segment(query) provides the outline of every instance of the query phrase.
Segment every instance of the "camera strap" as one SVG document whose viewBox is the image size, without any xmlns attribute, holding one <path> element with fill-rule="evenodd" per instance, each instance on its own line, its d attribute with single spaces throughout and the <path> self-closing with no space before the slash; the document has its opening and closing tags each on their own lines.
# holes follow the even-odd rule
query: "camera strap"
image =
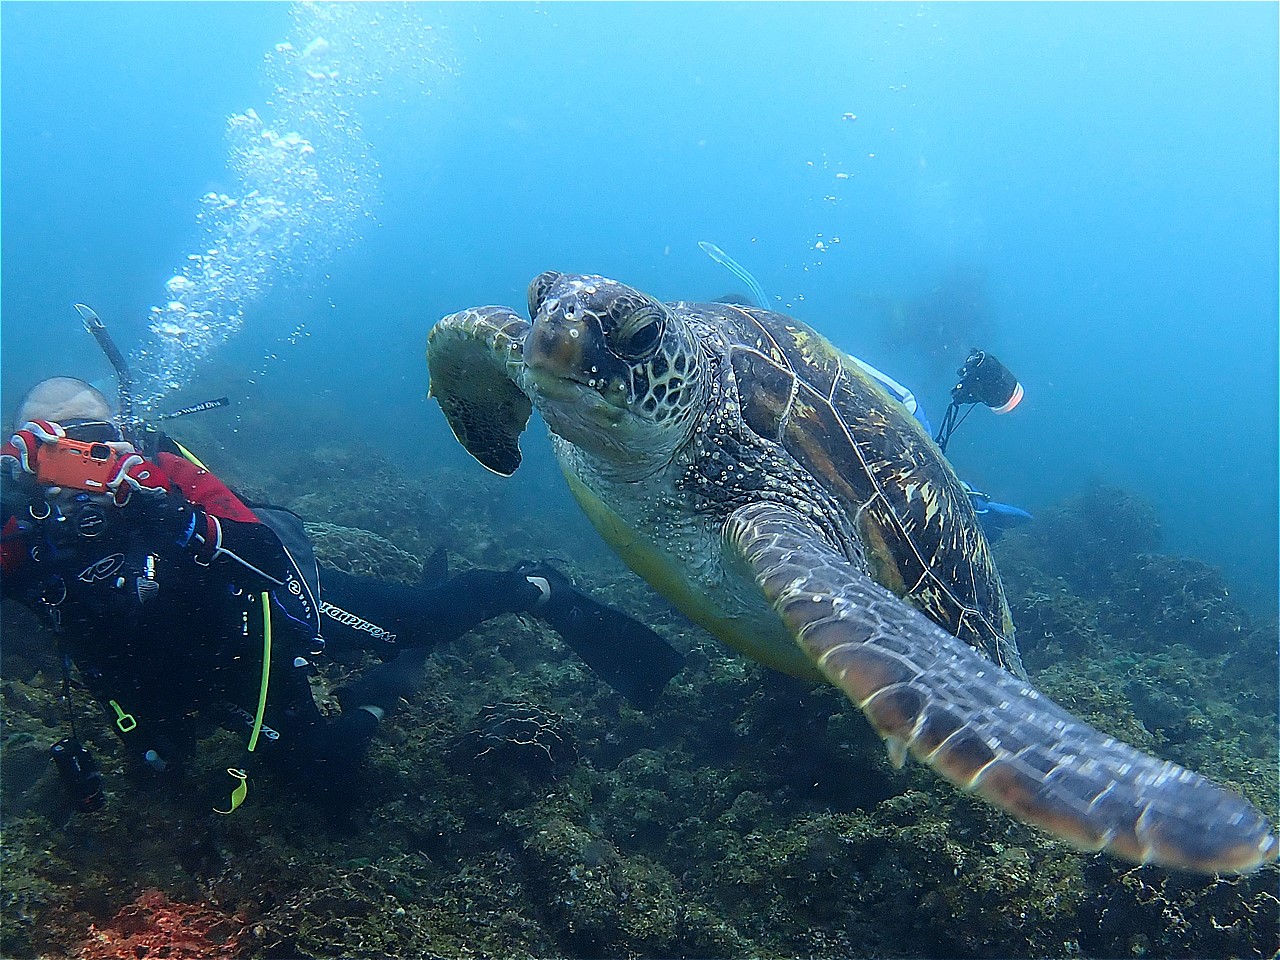
<svg viewBox="0 0 1280 960">
<path fill-rule="evenodd" d="M 934 439 L 943 454 L 946 453 L 947 446 L 956 429 L 960 426 L 972 411 L 976 404 L 972 403 L 964 404 L 965 409 L 963 414 L 959 414 L 961 404 L 953 400 L 946 412 L 938 432 Z"/>
</svg>

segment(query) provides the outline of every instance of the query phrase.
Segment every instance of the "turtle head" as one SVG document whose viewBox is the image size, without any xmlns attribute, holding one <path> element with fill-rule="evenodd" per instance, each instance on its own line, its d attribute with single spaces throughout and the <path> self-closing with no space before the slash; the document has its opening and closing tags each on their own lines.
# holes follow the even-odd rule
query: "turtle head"
<svg viewBox="0 0 1280 960">
<path fill-rule="evenodd" d="M 669 461 L 690 436 L 705 399 L 706 381 L 698 338 L 686 320 L 652 297 L 618 282 L 598 276 L 581 276 L 544 272 L 529 287 L 529 308 L 532 326 L 524 345 L 524 360 L 535 401 L 554 434 L 625 471 L 644 472 Z"/>
</svg>

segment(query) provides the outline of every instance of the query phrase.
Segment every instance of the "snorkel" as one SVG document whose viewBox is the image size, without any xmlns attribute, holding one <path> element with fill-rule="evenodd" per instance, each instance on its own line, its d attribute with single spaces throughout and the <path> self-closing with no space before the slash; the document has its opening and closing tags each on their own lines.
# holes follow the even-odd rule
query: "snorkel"
<svg viewBox="0 0 1280 960">
<path fill-rule="evenodd" d="M 74 308 L 79 314 L 85 328 L 92 336 L 114 369 L 117 381 L 120 426 L 127 439 L 135 440 L 153 430 L 134 414 L 133 378 L 127 362 L 103 322 L 92 308 L 82 303 L 75 303 Z M 158 414 L 153 418 L 157 421 L 168 420 L 229 405 L 229 398 L 226 396 L 194 404 L 172 412 Z M 184 454 L 194 460 L 184 448 Z"/>
<path fill-rule="evenodd" d="M 709 241 L 698 241 L 699 247 L 713 260 L 727 269 L 748 286 L 751 291 L 755 306 L 765 310 L 771 309 L 769 299 L 763 288 L 754 276 L 745 268 L 725 252 L 717 245 Z"/>
<path fill-rule="evenodd" d="M 727 269 L 749 287 L 755 306 L 765 310 L 772 310 L 768 296 L 754 275 L 716 244 L 709 241 L 698 241 L 699 247 L 713 260 Z M 932 431 L 922 408 L 910 390 L 886 374 L 857 357 L 850 355 L 850 359 L 864 372 L 880 384 L 896 399 L 922 424 L 927 432 Z"/>
<path fill-rule="evenodd" d="M 114 369 L 117 379 L 120 425 L 127 437 L 134 434 L 140 424 L 133 414 L 133 385 L 132 376 L 127 362 L 110 335 L 104 324 L 93 309 L 84 304 L 76 303 L 73 308 L 79 313 L 85 328 L 93 337 Z"/>
</svg>

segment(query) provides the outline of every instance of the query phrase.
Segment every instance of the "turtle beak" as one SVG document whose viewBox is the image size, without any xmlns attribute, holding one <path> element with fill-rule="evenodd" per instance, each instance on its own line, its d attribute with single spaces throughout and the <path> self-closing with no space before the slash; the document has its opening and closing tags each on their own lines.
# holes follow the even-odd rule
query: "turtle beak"
<svg viewBox="0 0 1280 960">
<path fill-rule="evenodd" d="M 601 346 L 603 337 L 594 317 L 569 316 L 557 311 L 538 314 L 524 344 L 524 363 L 528 376 L 526 383 L 541 398 L 540 409 L 555 433 L 577 437 L 575 442 L 590 444 L 593 440 L 583 438 L 580 424 L 593 423 L 587 434 L 596 432 L 600 423 L 614 425 L 629 415 L 629 391 L 625 368 Z"/>
<path fill-rule="evenodd" d="M 585 365 L 585 350 L 591 339 L 586 323 L 580 319 L 569 320 L 560 315 L 538 314 L 524 343 L 524 361 L 540 387 L 554 380 L 581 382 Z"/>
</svg>

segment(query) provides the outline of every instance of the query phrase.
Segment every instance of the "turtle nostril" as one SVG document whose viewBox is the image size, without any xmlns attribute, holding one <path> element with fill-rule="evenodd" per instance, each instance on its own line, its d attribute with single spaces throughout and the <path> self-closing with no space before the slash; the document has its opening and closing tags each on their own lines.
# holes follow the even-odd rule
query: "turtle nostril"
<svg viewBox="0 0 1280 960">
<path fill-rule="evenodd" d="M 533 369 L 563 377 L 570 377 L 582 369 L 584 340 L 580 323 L 558 323 L 536 322 L 525 344 L 525 362 Z"/>
</svg>

